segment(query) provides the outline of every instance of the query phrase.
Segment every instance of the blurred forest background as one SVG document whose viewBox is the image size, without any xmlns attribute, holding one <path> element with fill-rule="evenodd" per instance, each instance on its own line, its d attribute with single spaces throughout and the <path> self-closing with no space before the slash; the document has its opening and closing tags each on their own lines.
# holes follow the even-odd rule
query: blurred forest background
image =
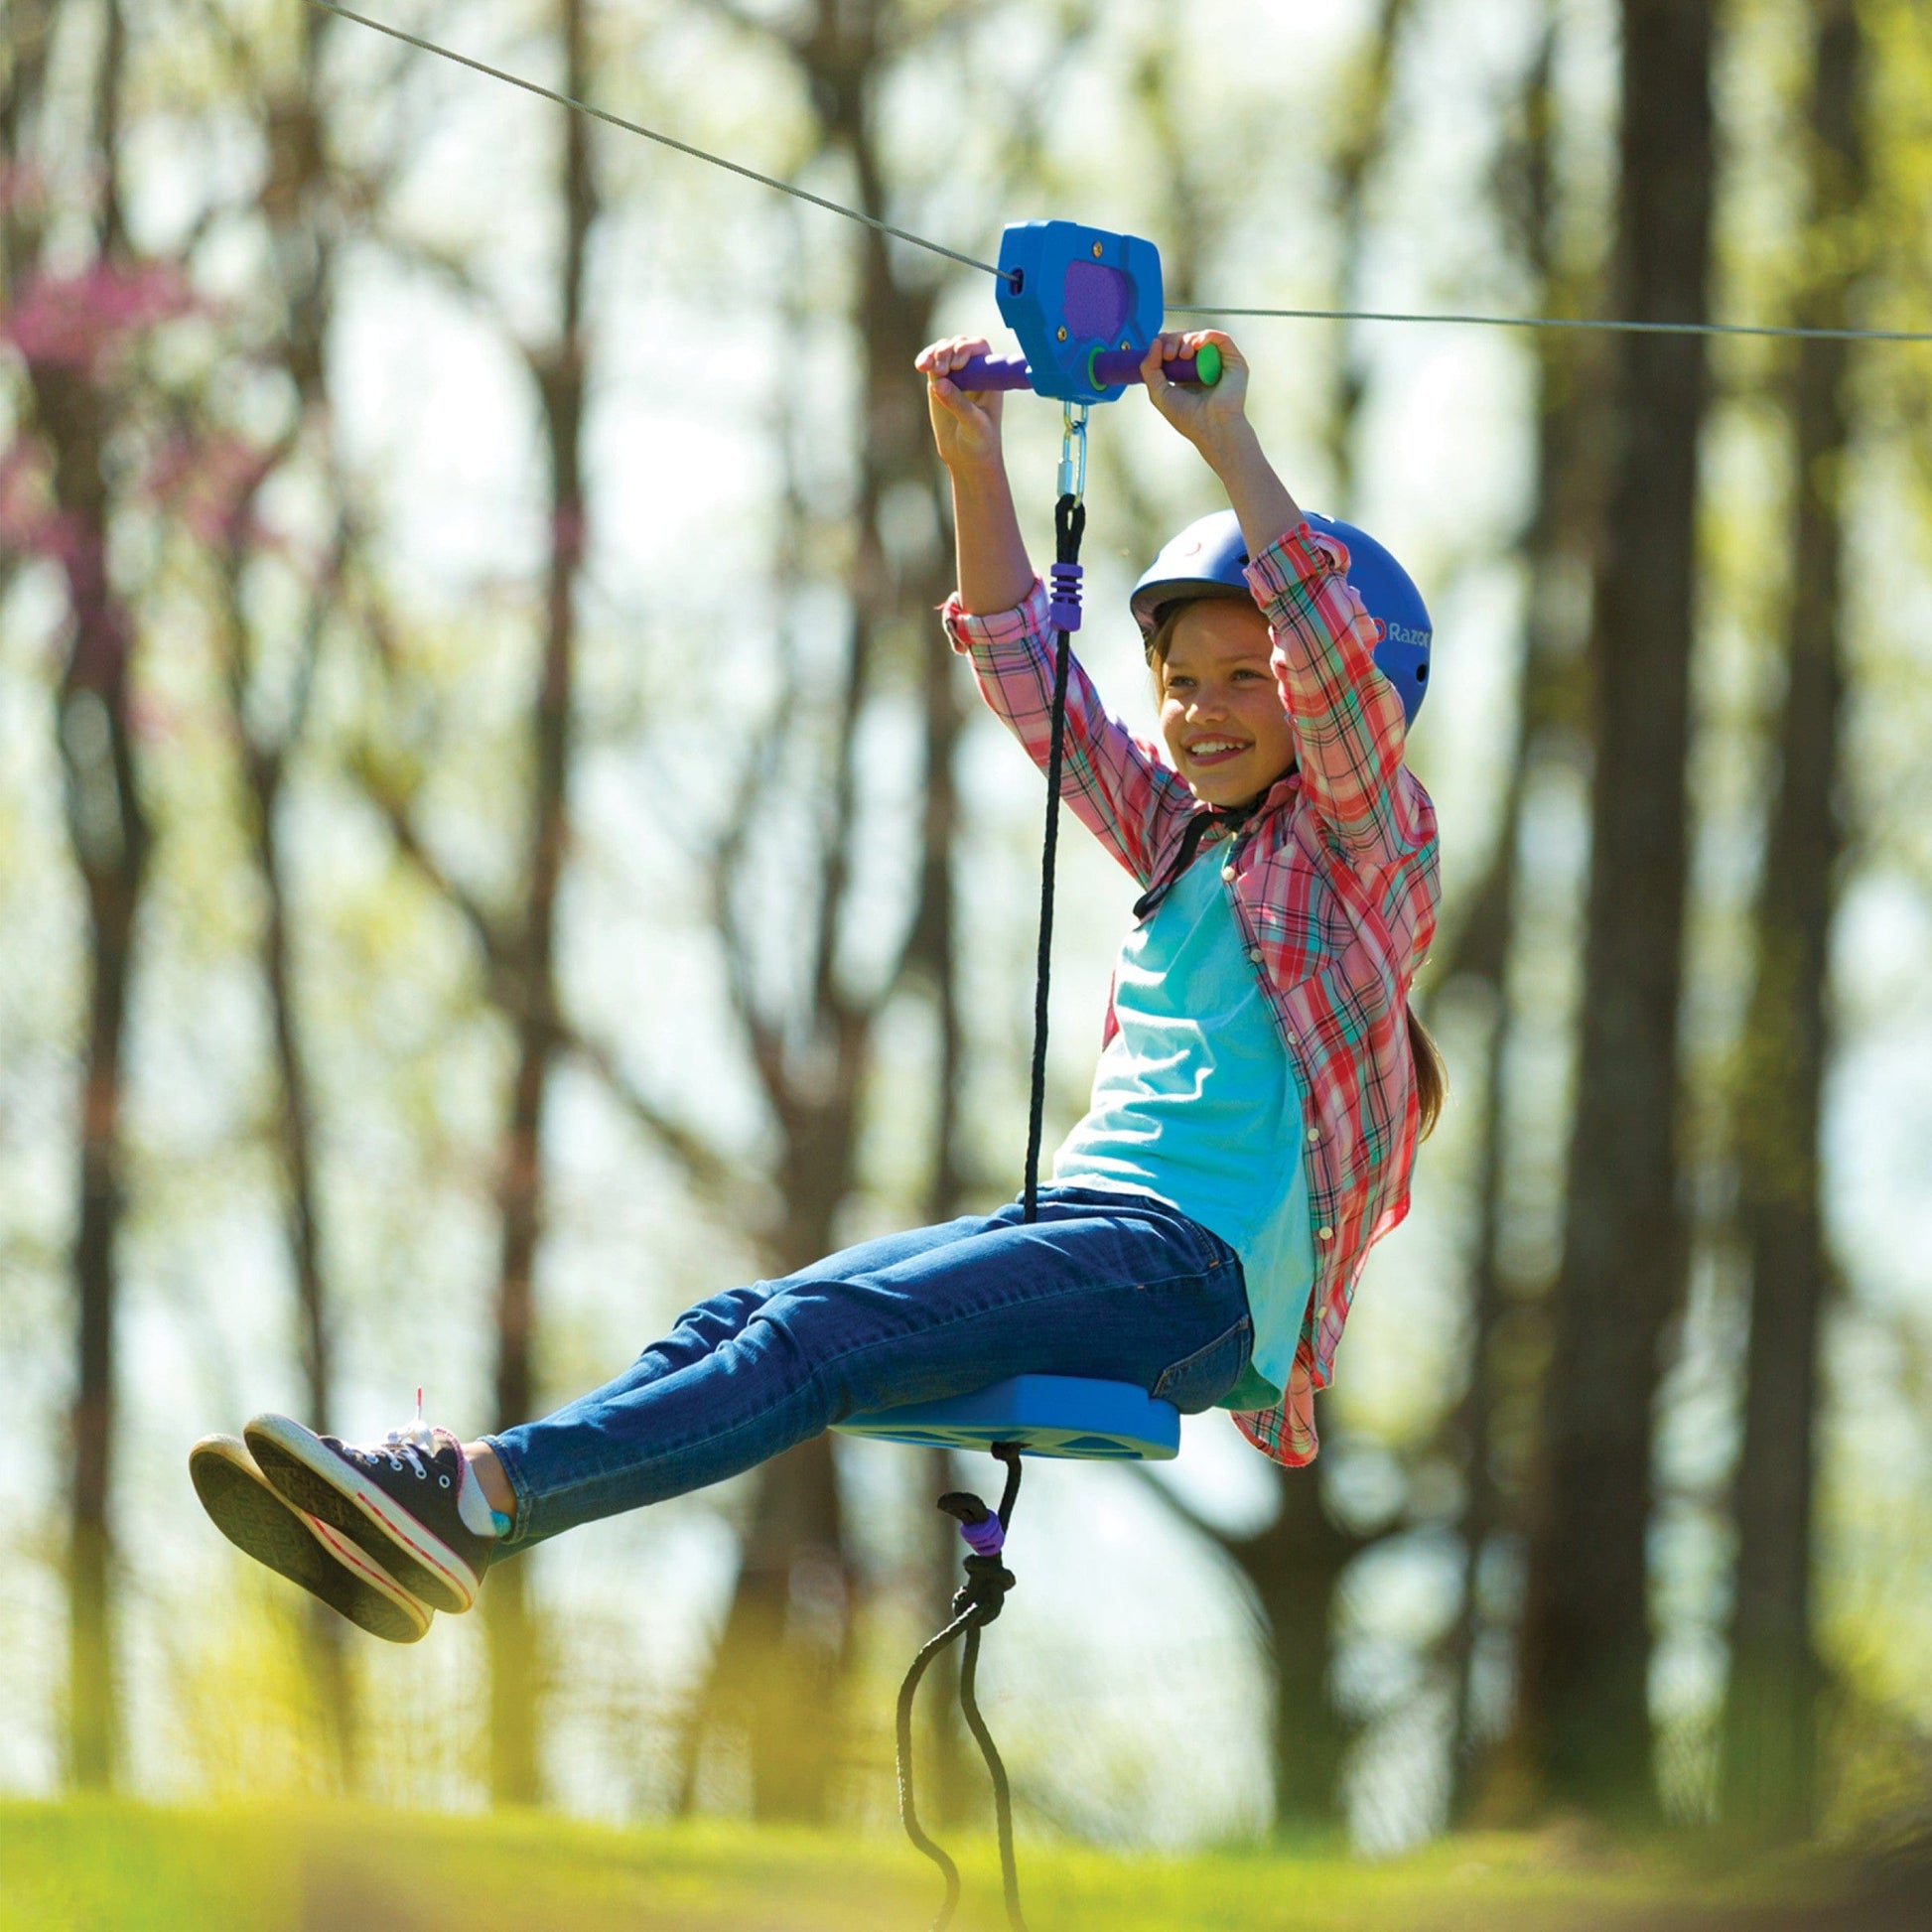
<svg viewBox="0 0 1932 1932">
<path fill-rule="evenodd" d="M 0 1790 L 114 1786 L 156 1798 L 341 1790 L 450 1807 L 528 1801 L 607 1818 L 708 1812 L 885 1827 L 891 1816 L 891 1686 L 957 1575 L 929 1453 L 822 1441 L 726 1489 L 584 1531 L 492 1576 L 482 1610 L 407 1650 L 370 1644 L 232 1553 L 196 1508 L 187 1446 L 269 1406 L 355 1437 L 427 1413 L 474 1435 L 604 1380 L 699 1294 L 1012 1193 L 1023 1145 L 1039 786 L 941 644 L 951 551 L 912 354 L 938 333 L 998 330 L 989 280 L 286 0 L 11 0 L 0 52 L 0 1404 L 13 1503 L 0 1523 Z M 1171 1470 L 1035 1466 L 985 1691 L 1031 1830 L 1160 1845 L 1334 1831 L 1382 1852 L 1469 1822 L 1717 1823 L 1766 1838 L 1898 1832 L 1932 1808 L 1932 346 L 1238 320 L 1264 436 L 1304 502 L 1366 522 L 1407 560 L 1436 614 L 1439 677 L 1412 759 L 1443 810 L 1447 907 L 1422 996 L 1454 1084 L 1407 1225 L 1375 1254 L 1309 1471 L 1279 1472 L 1205 1416 Z M 1173 302 L 1932 328 L 1932 13 L 1912 0 L 384 0 L 381 17 L 987 257 L 1005 220 L 1057 213 L 1156 238 Z M 1152 720 L 1124 590 L 1176 523 L 1215 505 L 1208 476 L 1134 395 L 1095 419 L 1087 661 L 1125 715 Z M 1131 885 L 1084 844 L 1064 847 L 1049 1131 L 1081 1109 Z M 1038 555 L 1048 542 L 1056 412 L 1013 399 L 1010 458 Z M 956 1736 L 925 1739 L 953 1815 L 975 1815 Z"/>
</svg>

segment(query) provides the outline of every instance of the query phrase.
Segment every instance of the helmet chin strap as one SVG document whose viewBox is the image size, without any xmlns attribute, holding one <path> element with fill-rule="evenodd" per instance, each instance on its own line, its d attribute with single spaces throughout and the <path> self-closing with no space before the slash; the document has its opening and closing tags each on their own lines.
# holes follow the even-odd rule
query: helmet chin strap
<svg viewBox="0 0 1932 1932">
<path fill-rule="evenodd" d="M 1247 801 L 1223 807 L 1212 806 L 1191 816 L 1184 829 L 1173 862 L 1135 903 L 1132 913 L 1137 922 L 1153 913 L 1193 862 L 1208 834 L 1216 830 L 1235 831 L 1259 810 L 1273 789 L 1297 767 L 1294 760 L 1260 792 Z"/>
</svg>

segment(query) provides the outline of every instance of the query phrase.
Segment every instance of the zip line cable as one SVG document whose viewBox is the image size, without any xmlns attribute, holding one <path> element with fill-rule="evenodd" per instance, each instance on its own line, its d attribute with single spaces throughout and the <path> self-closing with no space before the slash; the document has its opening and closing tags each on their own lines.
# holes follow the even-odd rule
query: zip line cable
<svg viewBox="0 0 1932 1932">
<path fill-rule="evenodd" d="M 1618 334 L 1918 344 L 1932 343 L 1932 331 L 1915 331 L 1739 324 L 1305 308 L 1274 308 L 1169 304 L 1165 313 L 1180 315 L 1579 331 Z M 1005 271 L 991 263 L 690 143 L 328 0 L 308 0 L 320 10 L 685 155 L 710 164 L 956 263 L 1005 279 Z"/>
<path fill-rule="evenodd" d="M 1501 316 L 1470 313 L 1436 313 L 1295 308 L 1246 308 L 1169 304 L 1168 314 L 1447 325 L 1514 329 L 1535 329 L 1673 336 L 1777 338 L 1816 341 L 1932 343 L 1932 332 L 1742 324 Z"/>
<path fill-rule="evenodd" d="M 318 9 L 356 24 L 673 150 L 708 163 L 953 261 L 1001 277 L 1002 271 L 994 264 L 953 249 L 856 209 L 582 100 L 353 11 L 331 0 L 309 0 Z"/>
</svg>

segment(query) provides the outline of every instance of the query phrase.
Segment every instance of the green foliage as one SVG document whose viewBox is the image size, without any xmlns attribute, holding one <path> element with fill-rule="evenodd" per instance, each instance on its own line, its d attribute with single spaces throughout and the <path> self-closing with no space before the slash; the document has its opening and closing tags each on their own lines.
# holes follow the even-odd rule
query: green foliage
<svg viewBox="0 0 1932 1932">
<path fill-rule="evenodd" d="M 285 1853 L 256 1821 L 237 1816 L 197 1820 L 191 1828 L 175 1817 L 109 1802 L 77 1800 L 59 1807 L 18 1807 L 0 1814 L 0 1932 L 186 1932 L 186 1928 L 223 1926 L 241 1932 L 293 1924 L 294 1897 Z"/>
<path fill-rule="evenodd" d="M 318 1932 L 380 1927 L 385 1932 L 723 1932 L 755 1925 L 775 1932 L 893 1932 L 926 1921 L 938 1897 L 934 1874 L 907 1847 L 888 1841 L 703 1825 L 618 1831 L 513 1813 L 483 1820 L 328 1809 L 156 1812 L 120 1804 L 0 1807 L 0 1932 Z M 1058 1845 L 1022 1845 L 1023 1896 L 1034 1924 L 1067 1932 L 1201 1932 L 1239 1924 L 1262 1932 L 1427 1932 L 1476 1926 L 1507 1932 L 1579 1932 L 1632 1921 L 1690 1927 L 1830 1893 L 1828 1874 L 1805 1866 L 1727 1872 L 1677 1848 L 1613 1855 L 1556 1834 L 1540 1838 L 1478 1838 L 1381 1865 L 1289 1852 L 1131 1861 Z M 991 1846 L 967 1847 L 960 1932 L 997 1924 L 998 1872 Z"/>
</svg>

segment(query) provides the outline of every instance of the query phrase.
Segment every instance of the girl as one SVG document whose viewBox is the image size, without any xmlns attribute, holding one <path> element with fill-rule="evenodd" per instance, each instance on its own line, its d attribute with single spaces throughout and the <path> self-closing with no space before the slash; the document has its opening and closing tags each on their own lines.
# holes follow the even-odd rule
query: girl
<svg viewBox="0 0 1932 1932">
<path fill-rule="evenodd" d="M 1439 902 L 1431 802 L 1401 761 L 1405 731 L 1427 675 L 1428 618 L 1401 568 L 1360 532 L 1303 515 L 1264 456 L 1244 411 L 1248 366 L 1224 334 L 1162 335 L 1143 364 L 1150 399 L 1219 477 L 1233 508 L 1177 536 L 1136 589 L 1169 762 L 1109 716 L 1077 665 L 1069 677 L 1064 800 L 1145 889 L 1125 945 L 1090 1110 L 1061 1147 L 1032 1225 L 1018 1205 L 859 1245 L 785 1279 L 733 1290 L 698 1305 L 619 1378 L 551 1416 L 470 1444 L 418 1420 L 373 1446 L 349 1446 L 272 1414 L 197 1446 L 191 1460 L 205 1505 L 230 1538 L 380 1635 L 421 1634 L 397 1603 L 466 1610 L 489 1562 L 578 1524 L 725 1479 L 857 1413 L 965 1393 L 1026 1372 L 1134 1382 L 1186 1413 L 1224 1405 L 1253 1444 L 1291 1465 L 1315 1454 L 1311 1392 L 1324 1383 L 1367 1246 L 1406 1213 L 1414 1149 L 1443 1101 L 1441 1063 L 1405 1005 Z M 950 376 L 986 344 L 955 338 L 920 353 L 936 444 L 952 483 L 960 581 L 943 622 L 991 705 L 1043 766 L 1053 678 L 1046 596 L 1026 555 L 1003 463 L 1000 396 L 962 392 Z M 1162 363 L 1218 345 L 1225 372 L 1210 390 L 1169 384 Z"/>
</svg>

